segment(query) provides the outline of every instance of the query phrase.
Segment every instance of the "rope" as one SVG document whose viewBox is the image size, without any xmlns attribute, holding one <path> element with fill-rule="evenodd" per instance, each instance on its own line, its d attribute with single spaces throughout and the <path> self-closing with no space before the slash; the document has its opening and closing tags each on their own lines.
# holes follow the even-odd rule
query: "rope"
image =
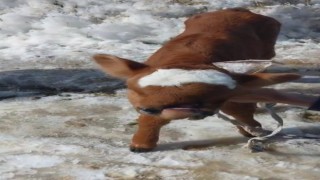
<svg viewBox="0 0 320 180">
<path fill-rule="evenodd" d="M 230 118 L 225 115 L 221 112 L 218 112 L 217 115 L 220 118 L 233 124 L 234 125 L 242 127 L 243 129 L 253 136 L 257 136 L 248 140 L 246 147 L 248 147 L 251 151 L 252 152 L 260 152 L 264 150 L 265 149 L 264 142 L 277 134 L 282 130 L 283 124 L 283 119 L 278 115 L 274 112 L 273 107 L 276 104 L 265 104 L 263 103 L 262 107 L 268 111 L 272 118 L 278 122 L 277 128 L 270 133 L 268 132 L 270 131 L 265 130 L 260 127 L 253 127 L 241 122 Z"/>
</svg>

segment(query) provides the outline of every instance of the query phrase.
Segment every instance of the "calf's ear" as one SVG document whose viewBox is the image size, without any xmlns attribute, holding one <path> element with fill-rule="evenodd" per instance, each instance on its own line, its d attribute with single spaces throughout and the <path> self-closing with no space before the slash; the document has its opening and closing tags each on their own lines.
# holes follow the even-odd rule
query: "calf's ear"
<svg viewBox="0 0 320 180">
<path fill-rule="evenodd" d="M 316 98 L 316 97 L 313 96 L 300 94 L 296 93 L 292 93 L 284 91 L 275 90 L 270 88 L 247 88 L 243 87 L 238 89 L 228 101 L 244 103 L 255 103 L 259 102 L 272 103 L 281 103 L 300 106 L 309 107 L 315 102 Z"/>
<path fill-rule="evenodd" d="M 262 87 L 277 84 L 295 80 L 300 78 L 301 76 L 297 74 L 291 73 L 256 73 L 252 74 L 235 74 L 233 77 L 237 82 L 240 85 L 246 87 L 253 87 L 251 88 L 258 87 Z"/>
<path fill-rule="evenodd" d="M 234 91 L 232 95 L 229 100 L 229 101 L 245 103 L 254 103 L 258 102 L 275 103 L 281 103 L 309 107 L 314 100 L 314 97 L 310 96 L 303 95 L 285 92 L 268 88 L 260 88 L 260 87 L 282 83 L 298 79 L 301 75 L 289 73 L 256 73 L 251 75 L 239 74 L 232 77 L 237 81 L 239 85 L 237 91 Z"/>
<path fill-rule="evenodd" d="M 115 77 L 123 79 L 126 79 L 132 76 L 133 76 L 143 69 L 148 67 L 148 66 L 142 63 L 137 62 L 130 60 L 111 55 L 103 54 L 97 54 L 93 56 L 93 60 L 98 64 L 99 64 L 104 71 L 108 74 Z"/>
</svg>

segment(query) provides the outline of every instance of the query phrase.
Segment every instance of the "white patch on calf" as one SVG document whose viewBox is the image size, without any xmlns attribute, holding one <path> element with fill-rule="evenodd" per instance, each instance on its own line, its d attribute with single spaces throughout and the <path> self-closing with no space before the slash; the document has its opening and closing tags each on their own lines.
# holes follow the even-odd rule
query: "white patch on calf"
<svg viewBox="0 0 320 180">
<path fill-rule="evenodd" d="M 270 60 L 236 60 L 238 61 L 233 61 L 217 62 L 213 63 L 214 65 L 226 70 L 230 72 L 243 73 L 248 73 L 248 74 L 260 72 L 264 71 L 266 69 L 274 63 Z"/>
<path fill-rule="evenodd" d="M 230 89 L 232 89 L 236 87 L 236 81 L 234 80 L 228 75 L 224 73 L 214 70 L 193 70 L 173 69 L 160 69 L 150 74 L 139 79 L 138 83 L 140 87 L 155 86 L 180 86 L 184 84 L 195 83 L 202 83 L 218 85 L 222 85 L 226 86 Z"/>
</svg>

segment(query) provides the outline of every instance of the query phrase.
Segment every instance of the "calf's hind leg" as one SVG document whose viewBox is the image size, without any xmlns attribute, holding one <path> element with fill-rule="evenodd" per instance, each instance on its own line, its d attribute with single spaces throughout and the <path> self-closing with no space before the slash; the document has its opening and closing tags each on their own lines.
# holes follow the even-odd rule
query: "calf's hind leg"
<svg viewBox="0 0 320 180">
<path fill-rule="evenodd" d="M 236 120 L 246 124 L 246 125 L 254 127 L 261 127 L 261 124 L 254 119 L 254 113 L 256 109 L 256 104 L 254 103 L 242 103 L 230 102 L 226 102 L 221 108 L 221 110 L 222 112 L 231 116 L 236 119 Z M 253 137 L 252 135 L 239 126 L 237 126 L 239 133 L 246 137 Z"/>
</svg>

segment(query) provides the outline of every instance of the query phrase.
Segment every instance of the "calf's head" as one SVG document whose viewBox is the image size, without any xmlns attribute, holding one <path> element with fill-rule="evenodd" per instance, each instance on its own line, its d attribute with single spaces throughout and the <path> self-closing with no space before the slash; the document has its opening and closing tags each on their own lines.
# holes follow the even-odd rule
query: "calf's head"
<svg viewBox="0 0 320 180">
<path fill-rule="evenodd" d="M 169 120 L 185 118 L 199 119 L 214 114 L 224 102 L 228 101 L 247 102 L 253 102 L 266 101 L 271 102 L 276 101 L 276 97 L 272 97 L 273 95 L 264 91 L 261 87 L 293 80 L 299 78 L 299 75 L 286 73 L 284 74 L 259 73 L 251 74 L 241 74 L 231 73 L 225 70 L 212 65 L 195 64 L 191 65 L 185 64 L 172 64 L 167 66 L 155 67 L 145 64 L 109 55 L 99 54 L 92 57 L 102 68 L 105 71 L 112 76 L 126 80 L 128 89 L 128 99 L 139 113 L 158 117 Z"/>
</svg>

